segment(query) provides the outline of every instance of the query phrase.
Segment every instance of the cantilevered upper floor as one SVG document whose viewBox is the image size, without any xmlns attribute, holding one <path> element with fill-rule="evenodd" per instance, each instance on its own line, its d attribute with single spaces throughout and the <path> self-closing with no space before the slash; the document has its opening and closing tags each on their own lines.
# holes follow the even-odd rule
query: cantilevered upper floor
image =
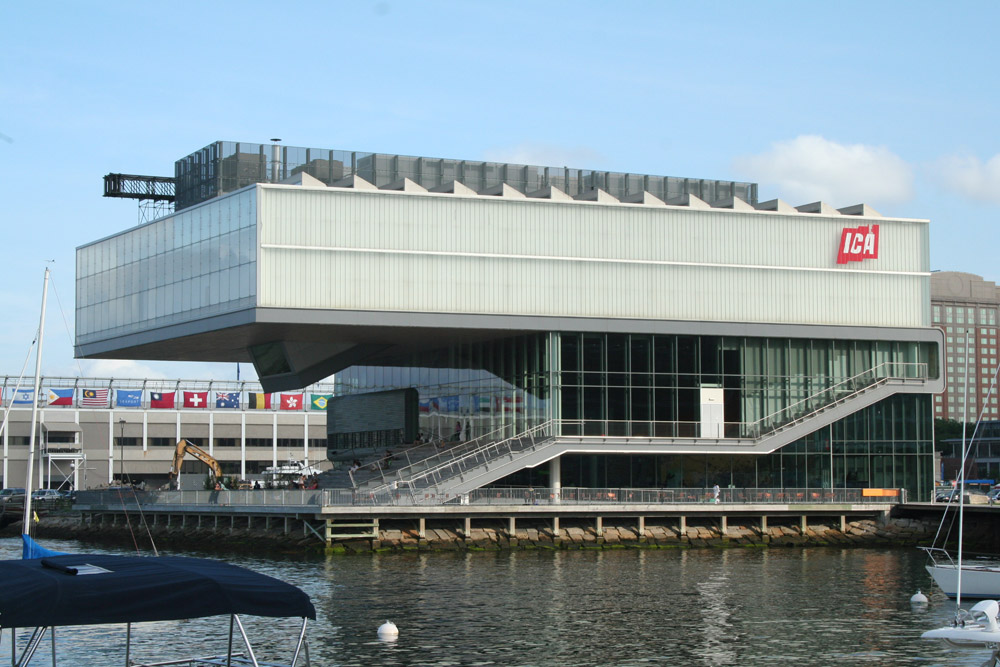
<svg viewBox="0 0 1000 667">
<path fill-rule="evenodd" d="M 298 387 L 354 364 L 373 364 L 445 345 L 543 331 L 674 333 L 878 340 L 940 340 L 930 327 L 928 221 L 884 217 L 863 204 L 838 210 L 821 202 L 795 207 L 778 200 L 755 204 L 732 194 L 749 184 L 731 184 L 726 197 L 709 202 L 690 192 L 665 199 L 644 189 L 621 195 L 645 181 L 628 179 L 618 198 L 601 186 L 616 179 L 595 177 L 587 188 L 567 193 L 551 173 L 543 186 L 538 178 L 475 182 L 476 189 L 454 179 L 428 189 L 408 177 L 378 186 L 360 176 L 359 168 L 346 178 L 319 180 L 303 167 L 282 184 L 255 183 L 183 208 L 174 214 L 77 248 L 76 351 L 80 357 L 253 362 L 267 391 Z M 722 188 L 717 183 L 698 191 L 714 195 Z"/>
</svg>

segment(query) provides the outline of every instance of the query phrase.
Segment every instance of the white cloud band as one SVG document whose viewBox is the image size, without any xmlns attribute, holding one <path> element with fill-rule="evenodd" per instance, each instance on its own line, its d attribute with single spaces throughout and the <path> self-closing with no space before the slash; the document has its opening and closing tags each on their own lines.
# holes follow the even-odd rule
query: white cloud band
<svg viewBox="0 0 1000 667">
<path fill-rule="evenodd" d="M 911 167 L 901 158 L 885 147 L 860 144 L 841 144 L 817 135 L 801 135 L 791 140 L 774 143 L 768 151 L 759 154 L 740 157 L 734 160 L 734 168 L 748 180 L 775 187 L 780 197 L 792 203 L 804 203 L 820 200 L 839 206 L 861 203 L 876 205 L 909 200 L 913 194 L 913 173 Z"/>
</svg>

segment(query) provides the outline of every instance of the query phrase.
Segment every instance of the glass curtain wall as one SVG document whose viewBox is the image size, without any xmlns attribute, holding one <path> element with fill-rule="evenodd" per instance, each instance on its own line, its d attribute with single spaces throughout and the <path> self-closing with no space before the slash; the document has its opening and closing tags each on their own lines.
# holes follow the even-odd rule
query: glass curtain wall
<svg viewBox="0 0 1000 667">
<path fill-rule="evenodd" d="M 754 428 L 835 398 L 840 386 L 857 387 L 850 380 L 868 381 L 882 373 L 904 373 L 911 377 L 937 371 L 936 347 L 926 343 L 785 339 L 707 336 L 551 333 L 456 345 L 394 359 L 389 367 L 354 367 L 337 375 L 336 394 L 357 393 L 415 386 L 420 394 L 421 433 L 434 439 L 462 441 L 484 436 L 497 440 L 557 418 L 563 435 L 613 435 L 627 437 L 697 437 L 701 426 L 702 389 L 721 390 L 726 437 L 752 437 Z M 711 487 L 816 489 L 874 487 L 907 488 L 912 498 L 930 498 L 934 464 L 930 396 L 901 394 L 871 406 L 768 455 L 569 455 L 562 457 L 562 485 L 596 487 Z M 547 466 L 509 476 L 498 485 L 547 485 Z M 886 371 L 887 363 L 901 366 Z"/>
<path fill-rule="evenodd" d="M 477 343 L 456 345 L 394 360 L 392 366 L 361 366 L 348 369 L 337 374 L 337 390 L 340 394 L 369 392 L 397 388 L 414 387 L 419 391 L 420 431 L 426 437 L 447 441 L 465 441 L 489 434 L 493 439 L 515 435 L 552 419 L 550 376 L 550 334 L 536 334 Z"/>
<path fill-rule="evenodd" d="M 562 434 L 637 437 L 703 437 L 705 389 L 722 391 L 721 433 L 726 437 L 754 438 L 781 424 L 796 419 L 879 378 L 888 376 L 925 377 L 937 371 L 936 347 L 931 343 L 756 338 L 709 336 L 559 333 L 555 389 Z"/>
<path fill-rule="evenodd" d="M 775 452 L 763 455 L 662 454 L 602 455 L 573 454 L 561 457 L 561 484 L 565 487 L 613 488 L 710 488 L 717 483 L 720 487 L 781 489 L 906 488 L 910 500 L 930 500 L 933 489 L 933 426 L 930 413 L 931 397 L 927 395 L 899 394 L 790 444 Z M 523 470 L 500 481 L 496 486 L 547 486 L 548 470 L 542 465 L 537 469 Z"/>
</svg>

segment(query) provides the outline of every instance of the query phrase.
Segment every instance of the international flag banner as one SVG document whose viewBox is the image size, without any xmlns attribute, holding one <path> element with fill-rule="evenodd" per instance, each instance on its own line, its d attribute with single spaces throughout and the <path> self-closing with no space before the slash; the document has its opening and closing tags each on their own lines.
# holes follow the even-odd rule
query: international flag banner
<svg viewBox="0 0 1000 667">
<path fill-rule="evenodd" d="M 448 396 L 439 398 L 439 407 L 442 412 L 455 413 L 459 412 L 460 402 L 460 398 L 457 396 Z"/>
<path fill-rule="evenodd" d="M 117 407 L 141 407 L 142 397 L 142 390 L 122 390 L 118 389 L 115 394 L 116 399 L 115 402 Z"/>
<path fill-rule="evenodd" d="M 14 405 L 30 405 L 34 404 L 34 389 L 19 389 L 14 392 L 12 403 Z"/>
<path fill-rule="evenodd" d="M 240 392 L 216 392 L 216 408 L 238 409 L 240 406 Z"/>
<path fill-rule="evenodd" d="M 332 395 L 328 394 L 324 395 L 320 394 L 311 394 L 311 398 L 310 409 L 317 410 L 326 410 Z"/>
<path fill-rule="evenodd" d="M 165 393 L 157 392 L 150 392 L 150 407 L 160 409 L 173 409 L 175 401 L 175 392 L 169 392 Z"/>
<path fill-rule="evenodd" d="M 303 394 L 285 394 L 281 394 L 280 409 L 283 410 L 303 410 Z"/>
<path fill-rule="evenodd" d="M 83 389 L 79 403 L 80 407 L 87 407 L 104 408 L 109 407 L 110 389 Z"/>
<path fill-rule="evenodd" d="M 493 404 L 492 397 L 487 395 L 478 395 L 473 397 L 474 410 L 477 412 L 493 412 Z"/>
<path fill-rule="evenodd" d="M 183 391 L 183 408 L 204 408 L 207 406 L 208 398 L 208 392 L 199 392 Z"/>
<path fill-rule="evenodd" d="M 62 405 L 73 406 L 74 389 L 70 388 L 71 389 L 49 389 L 48 396 L 48 404 L 51 406 L 57 406 Z"/>
<path fill-rule="evenodd" d="M 254 409 L 258 410 L 271 409 L 271 394 L 267 393 L 248 393 L 249 409 Z"/>
<path fill-rule="evenodd" d="M 423 399 L 419 400 L 418 407 L 419 412 L 425 414 L 430 414 L 430 399 Z"/>
</svg>

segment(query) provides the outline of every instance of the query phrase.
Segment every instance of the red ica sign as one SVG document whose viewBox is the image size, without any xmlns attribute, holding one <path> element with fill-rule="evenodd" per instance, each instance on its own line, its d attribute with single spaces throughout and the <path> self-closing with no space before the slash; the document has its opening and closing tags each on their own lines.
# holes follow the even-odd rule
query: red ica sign
<svg viewBox="0 0 1000 667">
<path fill-rule="evenodd" d="M 852 261 L 861 261 L 865 259 L 878 259 L 879 225 L 875 224 L 870 227 L 866 226 L 860 226 L 856 228 L 843 228 L 837 259 L 837 264 L 845 264 Z"/>
</svg>

